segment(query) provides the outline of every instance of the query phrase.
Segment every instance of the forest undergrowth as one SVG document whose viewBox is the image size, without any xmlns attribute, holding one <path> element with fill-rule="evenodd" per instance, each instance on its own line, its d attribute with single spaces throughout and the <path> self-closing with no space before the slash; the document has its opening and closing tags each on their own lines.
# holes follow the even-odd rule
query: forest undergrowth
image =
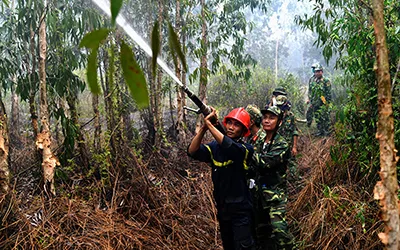
<svg viewBox="0 0 400 250">
<path fill-rule="evenodd" d="M 373 189 L 376 182 L 369 182 L 367 178 L 359 179 L 359 173 L 358 164 L 350 164 L 346 166 L 337 165 L 331 158 L 331 151 L 336 142 L 334 137 L 322 138 L 315 138 L 307 135 L 300 137 L 301 155 L 298 160 L 299 169 L 302 174 L 302 180 L 295 184 L 289 183 L 288 219 L 292 233 L 295 235 L 299 249 L 321 249 L 325 250 L 332 249 L 342 250 L 373 249 L 384 249 L 376 235 L 384 229 L 379 218 L 379 208 L 373 197 Z"/>
<path fill-rule="evenodd" d="M 129 147 L 125 148 L 127 156 L 119 161 L 120 166 L 113 166 L 110 172 L 112 176 L 112 195 L 107 198 L 100 182 L 77 177 L 71 181 L 58 183 L 59 194 L 49 200 L 41 193 L 38 182 L 40 176 L 31 175 L 34 164 L 34 149 L 14 149 L 12 163 L 16 170 L 13 179 L 13 191 L 7 200 L 1 202 L 1 214 L 0 249 L 222 249 L 219 237 L 216 210 L 213 204 L 211 174 L 207 165 L 192 161 L 186 155 L 186 147 L 164 149 L 163 153 L 150 151 L 139 157 Z M 291 229 L 297 240 L 299 249 L 382 249 L 376 233 L 383 229 L 378 217 L 378 207 L 373 199 L 373 183 L 368 183 L 363 180 L 353 181 L 354 171 L 348 167 L 336 166 L 330 159 L 330 147 L 335 143 L 333 138 L 313 138 L 307 135 L 301 137 L 300 144 L 301 156 L 297 159 L 303 178 L 297 183 L 289 183 L 288 219 Z M 125 166 L 131 170 L 119 175 L 116 169 Z"/>
</svg>

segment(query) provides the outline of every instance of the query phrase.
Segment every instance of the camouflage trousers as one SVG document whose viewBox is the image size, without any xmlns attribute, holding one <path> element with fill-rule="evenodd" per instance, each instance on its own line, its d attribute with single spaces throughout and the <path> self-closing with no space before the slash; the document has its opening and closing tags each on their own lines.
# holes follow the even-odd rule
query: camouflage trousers
<svg viewBox="0 0 400 250">
<path fill-rule="evenodd" d="M 323 105 L 312 105 L 314 106 L 308 108 L 306 115 L 307 121 L 307 126 L 311 126 L 314 116 L 317 124 L 318 134 L 321 135 L 326 135 L 329 133 L 330 125 L 330 112 L 329 105 L 325 105 L 321 104 Z"/>
<path fill-rule="evenodd" d="M 285 250 L 294 249 L 294 239 L 291 233 L 289 232 L 286 220 L 286 210 L 287 198 L 286 194 L 277 190 L 263 190 L 262 194 L 258 195 L 257 203 L 255 205 L 256 210 L 255 213 L 255 226 L 256 244 L 258 250 Z"/>
</svg>

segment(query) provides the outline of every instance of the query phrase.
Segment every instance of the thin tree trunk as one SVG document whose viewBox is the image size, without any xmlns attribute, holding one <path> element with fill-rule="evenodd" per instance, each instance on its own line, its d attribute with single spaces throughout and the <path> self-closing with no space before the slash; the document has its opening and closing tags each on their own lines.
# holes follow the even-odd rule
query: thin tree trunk
<svg viewBox="0 0 400 250">
<path fill-rule="evenodd" d="M 73 123 L 76 128 L 76 132 L 77 134 L 76 138 L 77 140 L 77 144 L 80 155 L 79 155 L 82 162 L 81 170 L 85 171 L 89 169 L 90 160 L 89 159 L 89 153 L 86 145 L 84 136 L 81 130 L 79 122 L 79 118 L 76 106 L 76 103 L 77 97 L 68 96 L 67 99 L 68 104 L 70 112 L 71 112 L 71 118 Z"/>
<path fill-rule="evenodd" d="M 160 147 L 164 136 L 163 125 L 162 104 L 163 103 L 162 98 L 162 78 L 163 74 L 161 70 L 158 70 L 156 89 L 155 100 L 155 118 L 154 123 L 156 130 L 155 146 L 158 148 Z M 162 41 L 162 27 L 164 11 L 164 2 L 165 1 L 161 0 L 157 2 L 159 3 L 158 13 L 158 21 L 160 25 L 159 40 L 160 41 Z"/>
<path fill-rule="evenodd" d="M 275 84 L 277 84 L 278 78 L 278 59 L 279 59 L 278 55 L 279 49 L 279 39 L 276 40 L 275 56 Z"/>
<path fill-rule="evenodd" d="M 116 125 L 116 117 L 114 111 L 116 107 L 116 103 L 114 106 L 116 96 L 115 95 L 115 85 L 114 81 L 115 73 L 114 75 L 115 69 L 114 60 L 111 53 L 115 53 L 115 46 L 112 44 L 108 50 L 110 61 L 107 60 L 107 53 L 104 53 L 104 72 L 106 72 L 105 82 L 105 86 L 103 86 L 104 99 L 106 110 L 107 130 L 110 136 L 109 143 L 110 148 L 112 157 L 115 161 L 116 151 L 115 133 Z"/>
<path fill-rule="evenodd" d="M 46 81 L 46 55 L 47 51 L 46 32 L 46 22 L 45 24 L 46 11 L 44 11 L 40 19 L 39 34 L 39 44 L 40 48 L 39 53 L 39 68 L 40 90 L 40 108 L 41 130 L 37 137 L 36 144 L 38 148 L 42 151 L 42 165 L 44 177 L 44 190 L 50 198 L 50 193 L 55 195 L 54 178 L 55 169 L 56 165 L 60 165 L 59 161 L 53 154 L 51 150 L 51 138 L 49 121 L 48 108 L 47 98 Z"/>
<path fill-rule="evenodd" d="M 98 153 L 100 152 L 100 147 L 101 137 L 100 139 L 101 133 L 100 114 L 98 106 L 99 106 L 99 96 L 96 94 L 92 94 L 92 105 L 94 116 L 94 129 L 95 127 L 94 136 L 94 140 L 93 140 L 95 152 Z M 100 76 L 101 81 L 103 81 L 102 76 Z M 100 71 L 101 73 L 101 68 Z"/>
<path fill-rule="evenodd" d="M 102 59 L 103 65 L 103 69 L 101 69 L 101 72 L 104 72 L 104 81 L 101 81 L 103 92 L 104 103 L 105 107 L 106 115 L 106 119 L 107 129 L 109 130 L 111 127 L 111 120 L 109 116 L 110 111 L 109 90 L 109 77 L 107 73 L 108 64 L 107 57 L 107 53 L 105 49 L 103 52 L 103 61 Z"/>
<path fill-rule="evenodd" d="M 10 179 L 9 164 L 9 140 L 8 125 L 5 107 L 2 99 L 0 95 L 0 205 L 5 198 L 10 188 L 9 183 Z"/>
<path fill-rule="evenodd" d="M 31 55 L 32 65 L 31 71 L 29 77 L 30 84 L 29 103 L 29 107 L 31 118 L 31 123 L 34 135 L 34 138 L 36 138 L 39 132 L 38 123 L 38 116 L 36 110 L 35 100 L 36 86 L 36 77 L 34 77 L 36 73 L 36 63 L 35 42 L 35 34 L 33 30 L 32 25 L 30 25 L 30 51 Z"/>
<path fill-rule="evenodd" d="M 399 249 L 400 232 L 399 227 L 399 218 L 398 187 L 396 164 L 398 160 L 397 153 L 394 142 L 394 122 L 392 106 L 391 83 L 390 79 L 388 53 L 386 41 L 386 36 L 384 22 L 384 7 L 383 0 L 373 0 L 372 4 L 374 23 L 374 31 L 376 39 L 376 52 L 377 64 L 376 73 L 378 84 L 378 124 L 376 136 L 379 141 L 380 147 L 380 167 L 381 165 L 380 175 L 381 181 L 378 181 L 374 190 L 374 198 L 380 200 L 381 213 L 381 217 L 385 225 L 385 231 L 378 234 L 379 238 L 385 246 L 385 249 L 395 250 Z"/>
<path fill-rule="evenodd" d="M 200 98 L 206 105 L 207 101 L 206 96 L 207 86 L 208 71 L 207 64 L 207 58 L 208 38 L 207 40 L 208 33 L 205 12 L 205 0 L 201 0 L 201 4 L 202 30 L 202 48 L 203 54 L 201 58 L 200 71 L 199 99 Z M 198 116 L 196 123 L 196 134 L 198 133 L 202 125 L 202 120 L 201 116 Z"/>
<path fill-rule="evenodd" d="M 133 140 L 134 135 L 133 132 L 132 121 L 130 116 L 132 109 L 131 111 L 131 106 L 129 103 L 129 98 L 130 96 L 129 91 L 126 84 L 121 84 L 121 103 L 120 107 L 122 107 L 122 110 L 121 110 L 124 127 L 124 134 L 126 138 L 129 142 Z"/>
<path fill-rule="evenodd" d="M 174 113 L 173 101 L 172 92 L 172 88 L 170 80 L 168 83 L 169 85 L 169 90 L 171 91 L 168 91 L 169 95 L 169 102 L 170 118 L 172 123 L 175 128 Z M 174 132 L 173 136 L 177 135 L 175 133 L 176 132 L 174 129 Z"/>
<path fill-rule="evenodd" d="M 178 135 L 178 141 L 183 142 L 187 141 L 186 140 L 186 134 L 184 122 L 184 118 L 183 101 L 184 97 L 183 93 L 184 93 L 179 86 L 176 86 L 177 102 L 177 121 L 176 128 Z M 180 0 L 176 0 L 176 21 L 175 28 L 178 40 L 180 40 L 181 21 L 180 14 Z M 176 75 L 179 80 L 182 80 L 182 73 L 181 68 L 183 68 L 180 61 L 178 61 L 177 66 L 175 70 Z"/>
<path fill-rule="evenodd" d="M 150 90 L 150 94 L 149 92 L 150 98 L 150 104 L 148 108 L 148 114 L 144 114 L 146 123 L 148 130 L 148 141 L 149 139 L 151 146 L 155 145 L 155 140 L 156 134 L 155 123 L 154 125 L 155 120 L 154 116 L 156 107 L 155 106 L 155 88 L 154 79 L 152 71 L 152 63 L 150 58 L 148 61 L 148 82 Z"/>
<path fill-rule="evenodd" d="M 182 68 L 182 80 L 181 78 L 182 84 L 185 88 L 187 84 L 186 81 L 186 77 L 187 73 L 185 69 L 186 68 Z M 186 45 L 185 47 L 186 41 L 186 34 L 185 30 L 183 30 L 182 39 L 182 48 L 185 54 L 186 49 Z M 182 107 L 186 106 L 186 95 L 182 88 L 181 90 L 182 103 Z M 183 110 L 183 122 L 185 125 L 186 128 L 186 116 L 187 112 L 184 108 Z"/>
<path fill-rule="evenodd" d="M 12 95 L 11 97 L 12 101 L 11 114 L 11 123 L 12 125 L 10 133 L 11 137 L 16 140 L 17 143 L 19 140 L 19 98 L 16 92 L 16 79 L 14 79 L 13 83 L 11 86 L 11 91 Z"/>
</svg>

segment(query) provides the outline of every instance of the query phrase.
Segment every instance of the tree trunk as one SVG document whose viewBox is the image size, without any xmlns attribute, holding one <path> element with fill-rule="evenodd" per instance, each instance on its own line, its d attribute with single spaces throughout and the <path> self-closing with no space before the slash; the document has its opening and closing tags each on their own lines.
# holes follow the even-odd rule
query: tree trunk
<svg viewBox="0 0 400 250">
<path fill-rule="evenodd" d="M 147 108 L 147 112 L 142 112 L 141 115 L 143 118 L 147 127 L 148 131 L 147 141 L 149 142 L 151 146 L 155 145 L 156 130 L 154 122 L 155 120 L 154 116 L 155 112 L 155 75 L 153 75 L 152 65 L 152 61 L 150 57 L 147 62 L 147 77 L 149 88 L 149 107 Z M 154 10 L 149 6 L 150 10 L 149 8 L 146 21 L 146 27 L 150 27 L 154 26 L 153 18 L 152 14 Z M 150 30 L 149 35 L 150 39 L 152 35 L 152 30 Z"/>
<path fill-rule="evenodd" d="M 186 50 L 186 45 L 185 47 L 186 41 L 186 34 L 185 30 L 183 30 L 182 37 L 182 47 L 184 54 Z M 182 80 L 181 78 L 182 84 L 185 88 L 186 86 L 186 77 L 187 73 L 185 69 L 186 68 L 182 68 Z M 186 106 L 186 93 L 181 88 L 182 106 L 182 107 Z M 186 127 L 186 116 L 187 112 L 184 108 L 183 111 L 183 122 L 185 125 Z"/>
<path fill-rule="evenodd" d="M 147 114 L 143 114 L 145 119 L 144 119 L 146 123 L 148 130 L 148 141 L 150 142 L 151 146 L 155 145 L 155 140 L 156 134 L 155 123 L 154 125 L 155 120 L 154 116 L 155 112 L 155 88 L 154 79 L 152 71 L 152 63 L 150 58 L 148 61 L 148 82 L 150 90 L 149 96 L 150 100 L 150 104 L 147 110 L 148 110 Z"/>
<path fill-rule="evenodd" d="M 69 95 L 67 98 L 68 105 L 71 113 L 71 118 L 73 123 L 76 128 L 76 133 L 77 144 L 82 165 L 80 165 L 82 172 L 86 172 L 89 168 L 90 163 L 88 150 L 86 145 L 84 136 L 81 130 L 79 122 L 79 118 L 76 106 L 76 102 L 77 98 Z"/>
<path fill-rule="evenodd" d="M 110 137 L 109 142 L 112 157 L 115 161 L 116 152 L 115 132 L 116 127 L 116 118 L 114 110 L 116 109 L 116 102 L 115 104 L 116 99 L 114 77 L 115 79 L 115 67 L 114 63 L 115 63 L 114 59 L 113 54 L 115 54 L 115 46 L 113 43 L 108 50 L 108 55 L 110 59 L 108 62 L 107 57 L 107 51 L 104 55 L 104 72 L 107 72 L 105 80 L 105 86 L 103 86 L 104 100 L 106 108 L 107 131 L 108 131 Z"/>
<path fill-rule="evenodd" d="M 380 175 L 381 181 L 378 181 L 374 190 L 374 198 L 380 201 L 381 215 L 383 221 L 385 225 L 385 231 L 378 234 L 386 249 L 395 250 L 399 249 L 400 232 L 399 227 L 399 206 L 397 194 L 399 188 L 397 178 L 396 163 L 398 160 L 394 143 L 394 122 L 392 106 L 391 85 L 389 69 L 388 51 L 386 41 L 386 37 L 383 12 L 383 0 L 373 0 L 372 4 L 374 23 L 374 31 L 376 39 L 376 52 L 377 64 L 376 73 L 378 84 L 378 124 L 376 137 L 379 141 L 380 147 L 380 167 L 381 165 Z"/>
<path fill-rule="evenodd" d="M 31 71 L 29 77 L 30 84 L 29 103 L 29 109 L 31 117 L 31 123 L 34 135 L 34 138 L 36 138 L 39 132 L 38 123 L 38 116 L 36 110 L 35 100 L 36 86 L 36 63 L 35 42 L 35 34 L 33 30 L 32 25 L 30 25 L 30 51 L 31 55 L 32 65 Z"/>
<path fill-rule="evenodd" d="M 279 50 L 279 39 L 276 40 L 275 55 L 275 84 L 279 83 L 278 82 L 278 62 L 279 58 L 278 54 Z"/>
<path fill-rule="evenodd" d="M 177 121 L 176 128 L 178 136 L 178 141 L 183 142 L 187 141 L 186 140 L 186 134 L 184 120 L 184 114 L 183 105 L 184 93 L 182 89 L 178 86 L 176 86 L 177 102 Z M 176 21 L 175 28 L 178 40 L 179 42 L 180 38 L 181 23 L 180 12 L 180 0 L 176 0 Z M 175 71 L 177 78 L 182 81 L 182 73 L 181 68 L 183 68 L 180 61 L 178 61 Z"/>
<path fill-rule="evenodd" d="M 99 109 L 99 96 L 96 94 L 92 94 L 92 105 L 94 116 L 94 129 L 95 127 L 94 135 L 93 145 L 94 144 L 95 153 L 99 153 L 100 152 L 101 134 L 100 114 Z M 102 76 L 100 76 L 101 81 L 102 80 Z M 101 68 L 100 71 L 101 73 Z"/>
<path fill-rule="evenodd" d="M 201 42 L 202 50 L 203 54 L 201 58 L 200 71 L 200 76 L 199 93 L 199 97 L 206 105 L 207 101 L 206 97 L 207 83 L 208 74 L 207 61 L 207 57 L 208 41 L 207 37 L 208 33 L 205 12 L 205 0 L 201 0 L 201 4 L 202 32 L 202 44 Z M 196 134 L 198 133 L 202 125 L 203 120 L 202 120 L 201 116 L 198 116 L 196 123 Z"/>
<path fill-rule="evenodd" d="M 133 131 L 132 122 L 130 115 L 132 110 L 129 97 L 130 97 L 130 94 L 126 84 L 122 84 L 120 85 L 121 89 L 121 102 L 122 102 L 120 106 L 122 108 L 121 113 L 124 126 L 124 134 L 126 138 L 129 142 L 133 140 L 134 135 Z"/>
<path fill-rule="evenodd" d="M 174 117 L 174 108 L 173 104 L 172 89 L 173 89 L 171 85 L 172 85 L 170 81 L 168 82 L 169 86 L 169 90 L 171 91 L 168 91 L 169 95 L 169 105 L 170 117 L 173 128 L 173 135 L 171 136 L 176 136 L 175 124 Z"/>
<path fill-rule="evenodd" d="M 158 148 L 161 146 L 162 141 L 164 137 L 163 124 L 162 103 L 163 103 L 162 98 L 162 78 L 163 74 L 161 70 L 158 70 L 155 99 L 155 118 L 154 123 L 156 130 L 155 146 Z M 158 21 L 160 25 L 159 40 L 160 41 L 162 41 L 162 27 L 164 11 L 164 2 L 165 1 L 161 0 L 157 2 L 159 3 L 158 15 Z"/>
<path fill-rule="evenodd" d="M 8 125 L 5 107 L 2 99 L 0 95 L 0 205 L 5 198 L 10 188 L 9 183 L 10 179 L 9 164 L 9 142 Z"/>
<path fill-rule="evenodd" d="M 53 154 L 51 150 L 51 138 L 49 122 L 48 107 L 47 99 L 46 80 L 46 55 L 47 51 L 46 32 L 46 24 L 45 22 L 46 12 L 44 11 L 40 19 L 39 32 L 39 74 L 40 84 L 39 88 L 40 92 L 40 108 L 41 130 L 37 137 L 36 142 L 37 147 L 41 150 L 42 154 L 42 165 L 44 176 L 44 190 L 50 198 L 50 193 L 55 195 L 54 178 L 55 169 L 56 165 L 60 165 L 58 159 Z"/>
<path fill-rule="evenodd" d="M 11 86 L 11 97 L 12 101 L 11 114 L 11 123 L 12 125 L 10 133 L 12 140 L 15 140 L 13 141 L 18 142 L 19 140 L 19 98 L 16 92 L 16 86 L 17 84 L 16 79 L 14 80 Z"/>
</svg>

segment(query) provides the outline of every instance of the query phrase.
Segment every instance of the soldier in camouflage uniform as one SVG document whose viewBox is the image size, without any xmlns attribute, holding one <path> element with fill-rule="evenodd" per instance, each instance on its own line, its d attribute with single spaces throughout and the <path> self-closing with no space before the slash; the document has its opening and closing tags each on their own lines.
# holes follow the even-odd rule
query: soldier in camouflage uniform
<svg viewBox="0 0 400 250">
<path fill-rule="evenodd" d="M 284 139 L 288 142 L 290 151 L 290 158 L 288 166 L 289 173 L 288 177 L 288 181 L 297 181 L 300 177 L 296 162 L 297 148 L 297 144 L 299 133 L 294 114 L 290 111 L 291 107 L 290 103 L 285 95 L 278 95 L 276 98 L 277 106 L 282 110 L 283 114 L 282 124 L 280 126 L 278 131 L 280 135 L 284 137 Z"/>
<path fill-rule="evenodd" d="M 307 123 L 309 127 L 312 122 L 314 115 L 316 120 L 318 132 L 317 135 L 324 136 L 329 134 L 330 121 L 329 114 L 330 110 L 331 92 L 331 84 L 329 80 L 323 76 L 323 68 L 321 65 L 317 65 L 314 69 L 314 76 L 309 83 L 308 95 L 310 106 L 307 112 Z"/>
<path fill-rule="evenodd" d="M 276 101 L 276 97 L 280 95 L 284 95 L 285 96 L 287 95 L 286 90 L 284 87 L 279 87 L 275 88 L 271 97 L 266 106 L 268 107 L 272 106 L 276 106 L 277 105 Z"/>
<path fill-rule="evenodd" d="M 250 134 L 249 136 L 245 138 L 245 142 L 254 145 L 257 140 L 258 137 L 263 133 L 263 129 L 260 129 L 262 117 L 262 115 L 259 109 L 256 105 L 249 105 L 245 108 L 248 113 L 249 113 L 250 117 Z"/>
<path fill-rule="evenodd" d="M 256 236 L 258 249 L 274 249 L 278 250 L 289 249 L 293 249 L 293 237 L 288 230 L 286 219 L 287 189 L 286 176 L 286 172 L 289 156 L 290 158 L 289 146 L 285 139 L 277 133 L 282 117 L 282 111 L 276 106 L 272 106 L 260 111 L 263 115 L 262 125 L 265 133 L 257 141 L 255 145 L 256 150 L 253 159 L 253 163 L 256 169 L 257 198 L 255 202 L 256 212 Z"/>
</svg>

